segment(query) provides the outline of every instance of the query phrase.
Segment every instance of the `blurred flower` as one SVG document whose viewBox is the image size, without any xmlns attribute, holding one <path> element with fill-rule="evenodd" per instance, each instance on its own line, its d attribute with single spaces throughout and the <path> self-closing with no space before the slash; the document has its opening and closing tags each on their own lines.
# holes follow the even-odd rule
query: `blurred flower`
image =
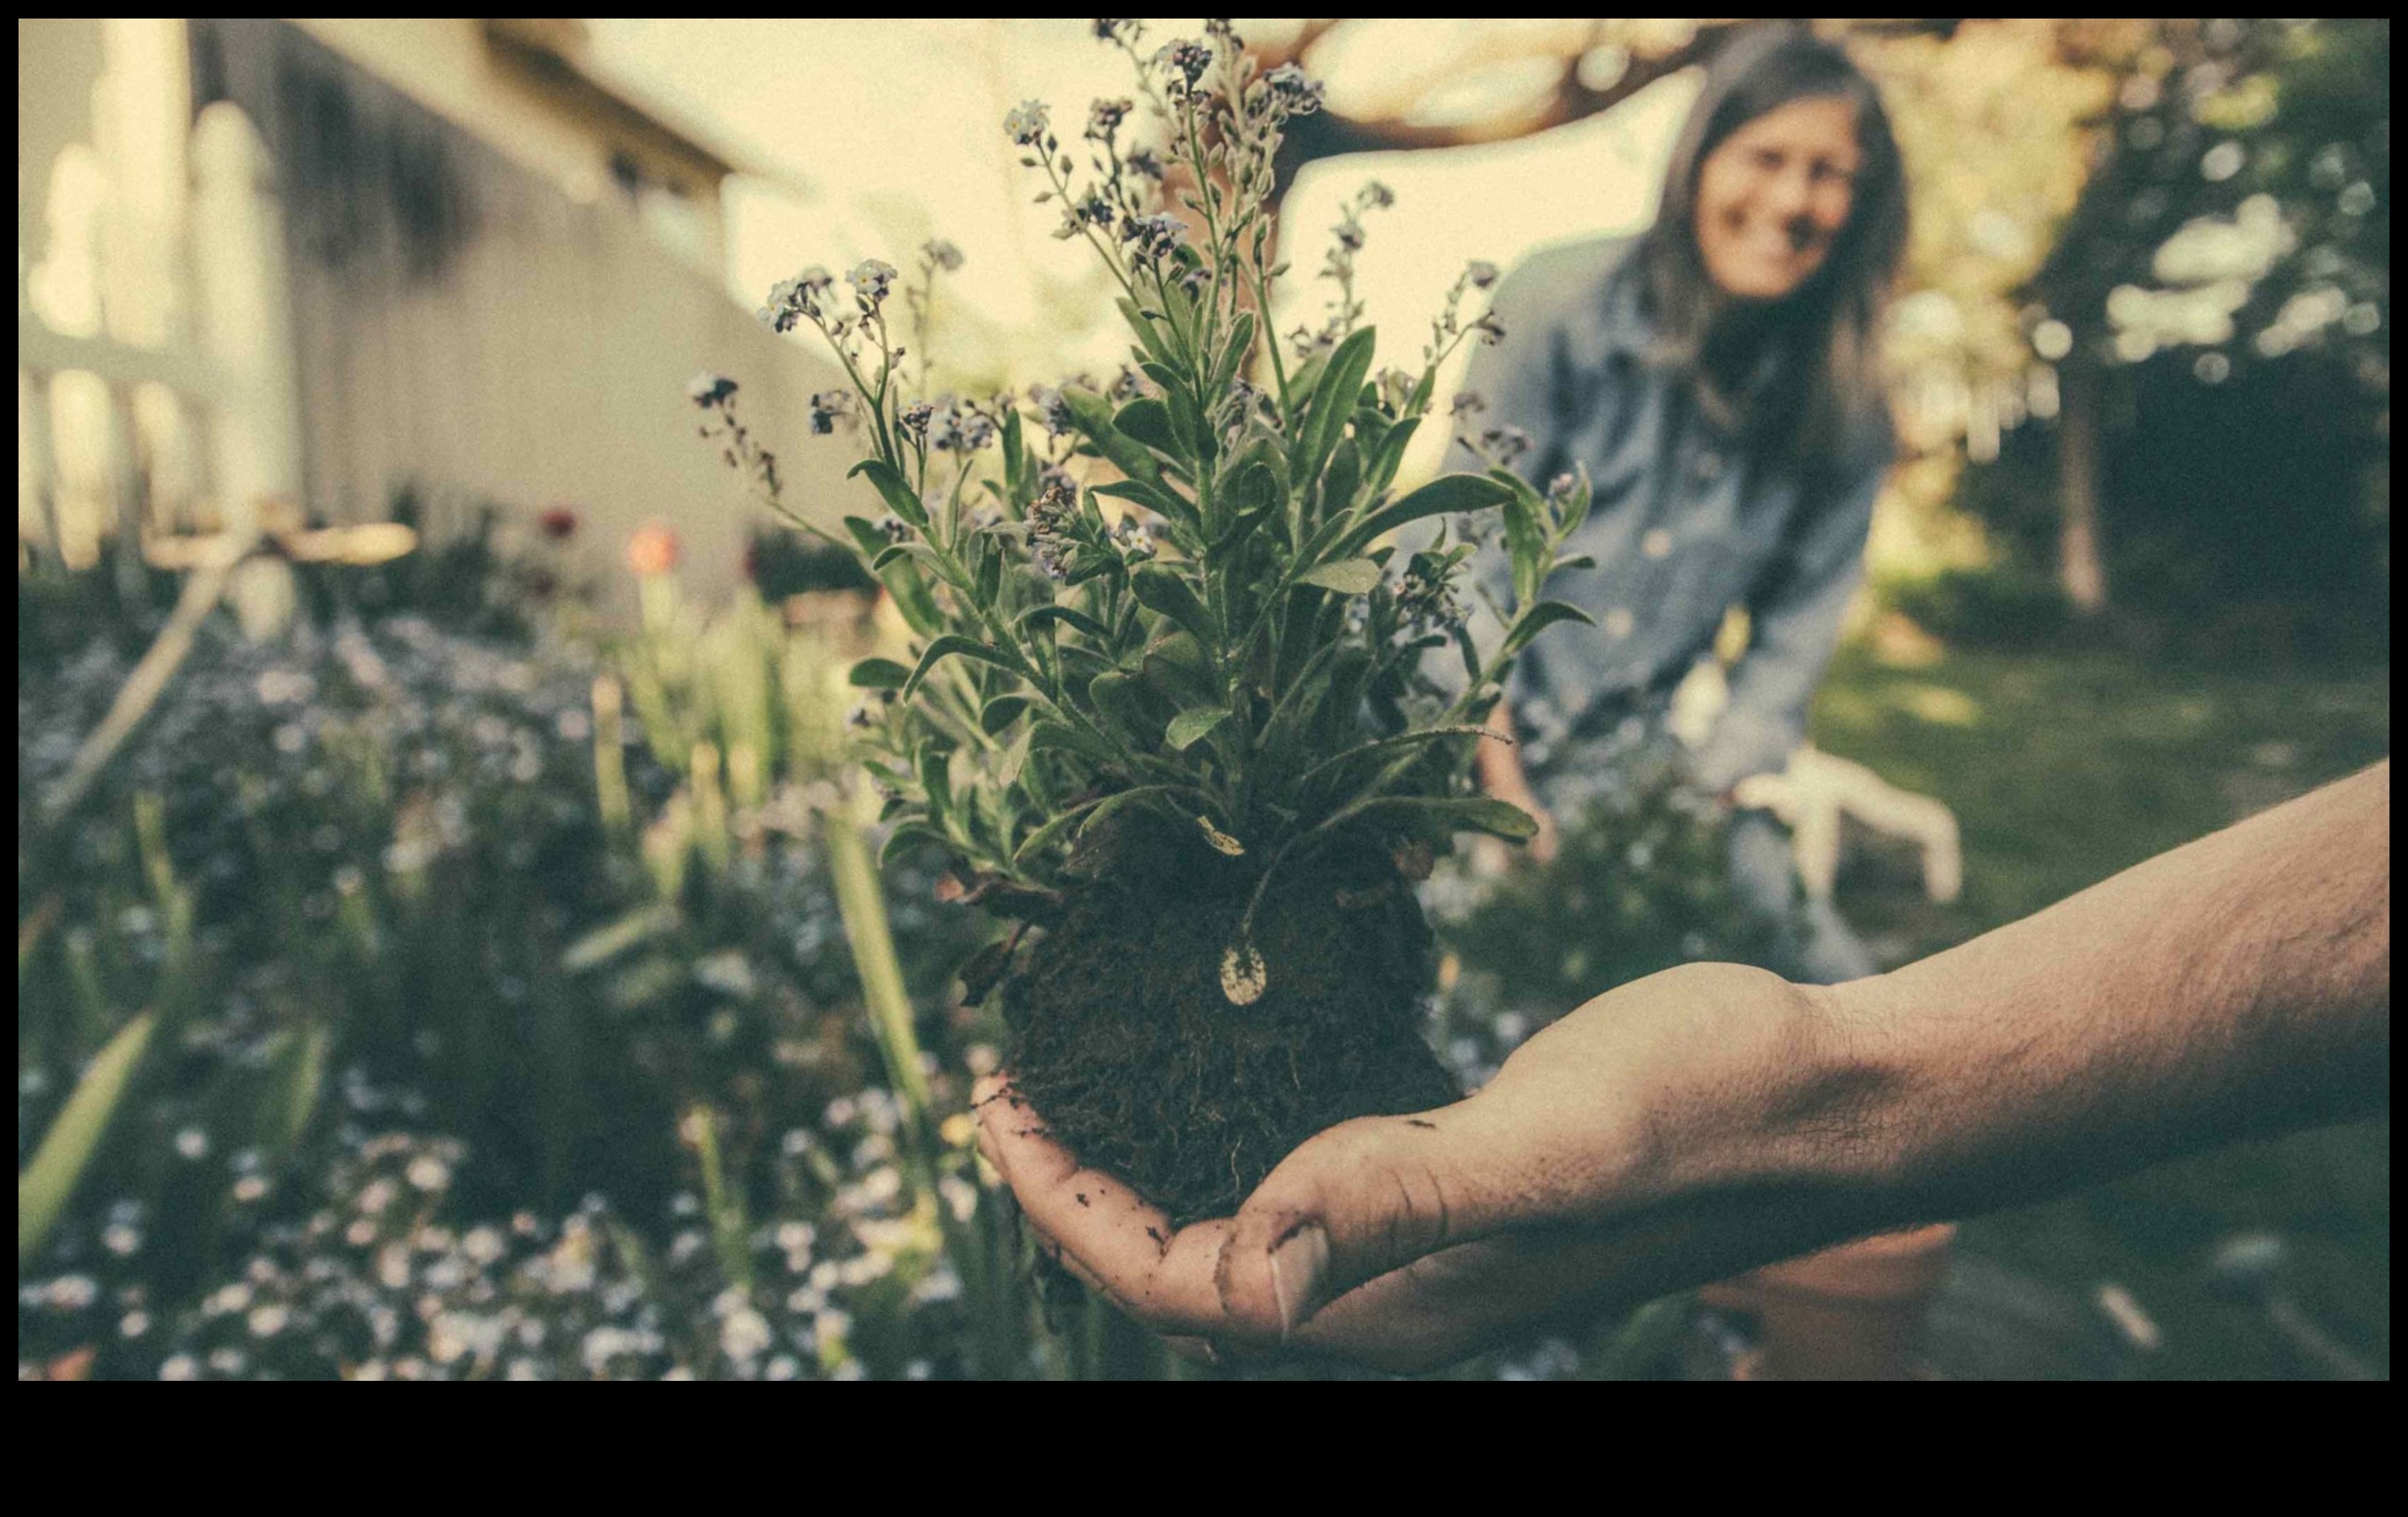
<svg viewBox="0 0 2408 1517">
<path fill-rule="evenodd" d="M 854 413 L 856 398 L 853 391 L 840 388 L 815 393 L 810 398 L 810 427 L 812 434 L 824 436 L 832 433 L 838 422 L 850 419 Z"/>
<path fill-rule="evenodd" d="M 1127 98 L 1096 99 L 1091 104 L 1090 116 L 1085 135 L 1090 139 L 1110 143 L 1133 107 L 1133 102 Z"/>
<path fill-rule="evenodd" d="M 854 289 L 857 298 L 866 308 L 874 309 L 886 299 L 897 276 L 895 266 L 878 259 L 872 258 L 860 262 L 847 274 L 847 280 Z"/>
<path fill-rule="evenodd" d="M 775 333 L 788 333 L 803 320 L 819 316 L 819 297 L 834 284 L 833 277 L 822 266 L 812 265 L 795 277 L 773 285 L 767 303 L 757 315 L 762 323 Z M 728 387 L 709 402 L 697 397 L 697 404 L 716 404 L 734 393 L 734 384 L 723 380 Z M 716 379 L 714 376 L 704 375 L 700 379 Z"/>
<path fill-rule="evenodd" d="M 1173 77 L 1174 86 L 1194 87 L 1212 60 L 1211 50 L 1197 40 L 1187 39 L 1166 44 L 1153 58 L 1155 64 Z"/>
<path fill-rule="evenodd" d="M 1325 87 L 1309 75 L 1296 63 L 1283 63 L 1264 76 L 1264 82 L 1268 88 L 1271 100 L 1288 116 L 1312 115 L 1323 107 Z"/>
<path fill-rule="evenodd" d="M 631 571 L 640 577 L 667 574 L 674 567 L 679 556 L 679 544 L 675 534 L 667 527 L 656 524 L 640 528 L 629 537 L 626 549 L 626 561 Z"/>
<path fill-rule="evenodd" d="M 1186 238 L 1186 226 L 1177 216 L 1164 212 L 1125 220 L 1120 230 L 1122 239 L 1140 257 L 1158 260 L 1168 257 Z"/>
<path fill-rule="evenodd" d="M 580 523 L 579 513 L 572 508 L 566 506 L 556 506 L 544 510 L 538 517 L 538 525 L 545 536 L 556 541 L 567 539 L 575 534 Z M 723 383 L 732 392 L 734 382 L 722 379 Z"/>
<path fill-rule="evenodd" d="M 1004 128 L 1011 142 L 1024 147 L 1042 147 L 1049 123 L 1048 109 L 1043 102 L 1032 99 L 1026 101 L 1008 113 L 1004 122 Z"/>
</svg>

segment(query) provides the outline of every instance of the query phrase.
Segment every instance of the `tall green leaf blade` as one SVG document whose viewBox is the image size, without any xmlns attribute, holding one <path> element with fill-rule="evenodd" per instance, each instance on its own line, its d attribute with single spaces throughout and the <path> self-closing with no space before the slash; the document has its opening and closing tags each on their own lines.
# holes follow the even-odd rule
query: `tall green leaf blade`
<svg viewBox="0 0 2408 1517">
<path fill-rule="evenodd" d="M 1019 622 L 1024 628 L 1033 631 L 1054 623 L 1067 624 L 1103 643 L 1111 642 L 1110 630 L 1086 613 L 1062 604 L 1050 604 L 1034 608 L 1021 616 Z"/>
<path fill-rule="evenodd" d="M 144 1012 L 116 1034 L 88 1066 L 20 1178 L 20 1266 L 22 1273 L 47 1239 L 100 1144 L 139 1064 L 157 1020 L 156 1012 Z"/>
<path fill-rule="evenodd" d="M 861 461 L 847 475 L 866 475 L 876 488 L 891 511 L 914 527 L 924 531 L 929 526 L 929 519 L 925 508 L 916 494 L 896 470 L 882 461 L 874 459 Z"/>
<path fill-rule="evenodd" d="M 1306 432 L 1300 439 L 1294 477 L 1299 488 L 1305 487 L 1320 474 L 1354 409 L 1355 400 L 1373 356 L 1374 329 L 1367 327 L 1351 334 L 1333 353 L 1315 391 Z"/>
<path fill-rule="evenodd" d="M 294 1034 L 277 1050 L 261 1115 L 262 1143 L 272 1153 L 284 1153 L 298 1142 L 317 1107 L 331 1037 L 326 1026 L 313 1023 Z"/>
<path fill-rule="evenodd" d="M 1412 823 L 1437 823 L 1451 831 L 1478 831 L 1513 841 L 1524 841 L 1536 835 L 1539 823 L 1526 812 L 1509 803 L 1487 796 L 1390 796 L 1367 802 L 1355 810 L 1356 819 L 1385 817 Z"/>
<path fill-rule="evenodd" d="M 1346 532 L 1335 549 L 1338 556 L 1353 556 L 1380 536 L 1410 522 L 1435 515 L 1479 511 L 1497 505 L 1512 494 L 1505 486 L 1478 474 L 1453 474 L 1434 479 L 1390 505 L 1366 516 Z"/>
<path fill-rule="evenodd" d="M 1545 601 L 1533 606 L 1517 619 L 1501 646 L 1498 657 L 1510 657 L 1516 653 L 1547 626 L 1569 620 L 1590 625 L 1594 625 L 1594 619 L 1584 611 L 1563 602 Z"/>
<path fill-rule="evenodd" d="M 1015 673 L 1022 672 L 1011 657 L 972 638 L 957 634 L 948 634 L 935 638 L 925 650 L 902 687 L 902 698 L 909 700 L 934 666 L 947 657 L 959 655 L 995 665 Z"/>
</svg>

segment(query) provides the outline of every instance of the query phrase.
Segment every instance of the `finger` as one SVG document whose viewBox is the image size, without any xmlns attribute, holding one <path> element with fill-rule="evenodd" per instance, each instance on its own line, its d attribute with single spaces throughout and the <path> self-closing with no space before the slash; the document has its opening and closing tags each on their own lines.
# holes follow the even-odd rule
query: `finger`
<svg viewBox="0 0 2408 1517">
<path fill-rule="evenodd" d="M 1119 1180 L 1079 1164 L 1074 1154 L 1053 1139 L 1033 1108 L 1003 1078 L 982 1083 L 978 1110 L 983 1139 L 1031 1226 L 1059 1248 L 1066 1267 L 1156 1330 L 1210 1333 L 1221 1326 L 1214 1267 L 1228 1224 L 1205 1224 L 1174 1233 L 1169 1217 Z"/>
<path fill-rule="evenodd" d="M 1493 1187 L 1479 1179 L 1486 1145 L 1474 1101 L 1407 1116 L 1358 1119 L 1314 1137 L 1283 1162 L 1242 1205 L 1219 1260 L 1214 1282 L 1232 1334 L 1287 1341 L 1324 1307 L 1356 1287 L 1431 1254 L 1483 1236 L 1494 1223 Z"/>
</svg>

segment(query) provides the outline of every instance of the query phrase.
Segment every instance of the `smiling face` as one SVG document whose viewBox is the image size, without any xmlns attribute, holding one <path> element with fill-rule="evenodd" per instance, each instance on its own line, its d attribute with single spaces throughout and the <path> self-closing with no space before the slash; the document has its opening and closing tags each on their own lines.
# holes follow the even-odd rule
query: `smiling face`
<svg viewBox="0 0 2408 1517">
<path fill-rule="evenodd" d="M 1709 278 L 1721 293 L 1735 299 L 1761 302 L 1779 300 L 1798 290 L 1822 266 L 1848 221 L 1863 157 L 1856 138 L 1855 105 L 1840 97 L 1808 97 L 1790 102 L 1744 123 L 1714 149 L 1699 168 L 1695 232 Z"/>
</svg>

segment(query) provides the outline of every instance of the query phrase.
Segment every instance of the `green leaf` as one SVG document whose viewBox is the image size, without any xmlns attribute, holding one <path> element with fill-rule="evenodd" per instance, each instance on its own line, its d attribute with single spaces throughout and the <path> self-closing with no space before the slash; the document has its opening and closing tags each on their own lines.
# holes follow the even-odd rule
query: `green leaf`
<svg viewBox="0 0 2408 1517">
<path fill-rule="evenodd" d="M 1334 451 L 1323 481 L 1321 502 L 1325 517 L 1348 511 L 1354 503 L 1361 480 L 1362 469 L 1362 451 L 1356 440 L 1350 437 L 1341 441 Z"/>
<path fill-rule="evenodd" d="M 317 1106 L 330 1039 L 328 1028 L 313 1023 L 295 1033 L 284 1034 L 273 1055 L 260 1115 L 260 1141 L 269 1153 L 281 1155 L 297 1143 Z"/>
<path fill-rule="evenodd" d="M 1373 356 L 1374 329 L 1367 327 L 1351 334 L 1332 354 L 1315 390 L 1309 419 L 1298 443 L 1294 476 L 1300 488 L 1318 477 L 1342 432 Z"/>
<path fill-rule="evenodd" d="M 1214 394 L 1226 394 L 1231 380 L 1238 375 L 1252 346 L 1255 326 L 1255 317 L 1252 311 L 1240 312 L 1233 324 L 1227 340 L 1214 367 L 1208 392 Z"/>
<path fill-rule="evenodd" d="M 563 952 L 559 965 L 564 972 L 574 974 L 602 964 L 653 937 L 674 930 L 680 918 L 674 906 L 662 901 L 633 911 L 580 937 Z"/>
<path fill-rule="evenodd" d="M 1410 443 L 1418 429 L 1420 418 L 1409 416 L 1398 422 L 1383 435 L 1366 470 L 1365 482 L 1369 494 L 1375 496 L 1385 490 L 1393 480 Z"/>
<path fill-rule="evenodd" d="M 1156 328 L 1156 322 L 1143 313 L 1134 302 L 1123 296 L 1116 303 L 1131 330 L 1136 333 L 1147 355 L 1158 361 L 1168 364 L 1173 355 Z"/>
<path fill-rule="evenodd" d="M 976 574 L 976 588 L 974 592 L 978 606 L 995 608 L 999 598 L 1004 565 L 1003 556 L 988 539 L 983 542 L 984 551 L 981 554 Z M 973 538 L 973 547 L 981 546 L 980 540 Z"/>
<path fill-rule="evenodd" d="M 1149 565 L 1133 572 L 1130 584 L 1140 603 L 1168 618 L 1192 634 L 1208 649 L 1218 644 L 1218 631 L 1206 608 L 1182 575 L 1159 565 Z"/>
<path fill-rule="evenodd" d="M 1194 527 L 1201 524 L 1197 508 L 1168 485 L 1135 479 L 1124 479 L 1094 487 L 1088 494 L 1131 500 L 1145 506 L 1168 520 Z"/>
<path fill-rule="evenodd" d="M 1021 627 L 1032 632 L 1055 622 L 1067 624 L 1107 645 L 1111 641 L 1109 630 L 1101 623 L 1082 611 L 1061 604 L 1050 604 L 1034 608 L 1019 618 Z"/>
<path fill-rule="evenodd" d="M 1511 491 L 1502 504 L 1506 543 L 1511 563 L 1515 604 L 1527 606 L 1538 597 L 1544 579 L 1547 546 L 1544 531 L 1524 490 Z"/>
<path fill-rule="evenodd" d="M 861 659 L 853 665 L 848 676 L 849 683 L 855 688 L 880 689 L 901 689 L 910 680 L 910 671 L 894 661 L 877 657 Z"/>
<path fill-rule="evenodd" d="M 987 701 L 981 710 L 980 723 L 982 729 L 989 735 L 998 734 L 1012 723 L 1031 704 L 1028 696 L 1016 694 L 1005 694 Z"/>
<path fill-rule="evenodd" d="M 1011 863 L 1016 869 L 1024 866 L 1046 847 L 1061 837 L 1075 825 L 1081 835 L 1108 815 L 1140 797 L 1180 790 L 1185 787 L 1164 785 L 1142 786 L 1085 801 L 1064 809 L 1033 833 L 1014 851 Z"/>
<path fill-rule="evenodd" d="M 1593 618 L 1582 609 L 1559 601 L 1543 601 L 1532 607 L 1516 620 L 1500 648 L 1498 658 L 1512 657 L 1547 626 L 1568 620 L 1576 621 L 1585 625 L 1594 625 Z"/>
<path fill-rule="evenodd" d="M 876 488 L 891 511 L 914 527 L 925 531 L 929 524 L 929 519 L 924 504 L 898 473 L 882 460 L 863 460 L 848 472 L 848 478 L 857 475 L 866 475 Z"/>
<path fill-rule="evenodd" d="M 1079 836 L 1083 838 L 1107 819 L 1139 799 L 1151 795 L 1189 793 L 1188 787 L 1166 784 L 1135 787 L 1105 798 L 1089 811 L 1077 830 Z"/>
<path fill-rule="evenodd" d="M 1478 737 L 1487 730 L 1483 727 L 1466 724 L 1452 724 L 1404 732 L 1360 744 L 1314 766 L 1297 781 L 1299 788 L 1351 761 L 1368 754 L 1418 743 L 1456 737 Z"/>
<path fill-rule="evenodd" d="M 1068 752 L 1100 765 L 1116 763 L 1118 755 L 1107 742 L 1088 731 L 1063 722 L 1048 720 L 1033 723 L 1030 734 L 1031 751 L 1055 751 Z"/>
<path fill-rule="evenodd" d="M 901 561 L 877 572 L 877 577 L 886 587 L 908 626 L 924 637 L 937 632 L 940 620 L 927 585 L 912 564 Z M 842 521 L 866 559 L 875 562 L 890 546 L 883 534 L 865 518 L 848 515 Z"/>
<path fill-rule="evenodd" d="M 1353 595 L 1368 594 L 1381 582 L 1382 565 L 1368 558 L 1351 558 L 1321 565 L 1297 576 L 1297 582 Z"/>
<path fill-rule="evenodd" d="M 941 819 L 953 807 L 950 772 L 951 749 L 930 742 L 921 747 L 916 755 L 918 776 L 932 815 Z"/>
<path fill-rule="evenodd" d="M 992 665 L 1014 673 L 1021 672 L 1014 661 L 1004 653 L 967 637 L 956 634 L 947 634 L 933 640 L 923 653 L 902 688 L 903 698 L 909 700 L 935 665 L 946 658 L 956 654 Z"/>
<path fill-rule="evenodd" d="M 1411 522 L 1436 515 L 1478 511 L 1498 504 L 1512 494 L 1506 487 L 1479 474 L 1452 474 L 1436 479 L 1392 504 L 1368 515 L 1344 534 L 1335 551 L 1349 557 L 1381 536 Z"/>
<path fill-rule="evenodd" d="M 1163 401 L 1148 397 L 1129 401 L 1113 415 L 1112 424 L 1119 432 L 1164 453 L 1176 456 L 1182 451 L 1174 432 L 1169 409 Z"/>
<path fill-rule="evenodd" d="M 894 824 L 879 850 L 878 862 L 882 867 L 906 844 L 915 841 L 931 842 L 951 852 L 953 846 L 952 839 L 939 827 L 924 820 L 909 819 Z M 851 825 L 839 819 L 833 824 Z"/>
<path fill-rule="evenodd" d="M 1153 454 L 1136 440 L 1121 433 L 1113 422 L 1110 402 L 1093 392 L 1072 388 L 1063 391 L 1064 400 L 1081 432 L 1095 445 L 1096 449 L 1131 479 L 1158 484 L 1160 470 Z"/>
<path fill-rule="evenodd" d="M 1008 794 L 1023 776 L 1032 747 L 1031 735 L 1025 730 L 1010 746 L 993 771 L 994 782 L 1005 794 L 1000 809 L 1009 813 L 1012 809 L 1012 802 Z M 1008 844 L 1008 839 L 999 837 L 993 845 L 1000 852 Z"/>
<path fill-rule="evenodd" d="M 1205 708 L 1182 711 L 1168 723 L 1165 739 L 1172 749 L 1183 751 L 1228 718 L 1231 713 L 1223 708 Z"/>
<path fill-rule="evenodd" d="M 1005 465 L 1004 494 L 1007 501 L 1016 503 L 1025 500 L 1025 488 L 1027 482 L 1029 458 L 1024 444 L 1020 413 L 1016 406 L 1006 406 L 1003 410 L 1001 445 Z"/>
<path fill-rule="evenodd" d="M 20 1178 L 20 1267 L 22 1275 L 55 1224 L 100 1144 L 139 1064 L 157 1020 L 157 1012 L 144 1012 L 118 1032 L 88 1065 Z"/>
<path fill-rule="evenodd" d="M 1509 803 L 1485 796 L 1391 796 L 1368 802 L 1354 813 L 1357 819 L 1390 818 L 1410 823 L 1433 823 L 1450 831 L 1478 831 L 1513 841 L 1523 841 L 1536 835 L 1539 823 L 1526 812 Z"/>
<path fill-rule="evenodd" d="M 1117 670 L 1097 676 L 1089 685 L 1089 698 L 1098 713 L 1108 718 L 1114 726 L 1140 751 L 1151 747 L 1159 736 L 1162 723 L 1148 708 L 1147 697 L 1134 677 Z"/>
</svg>

